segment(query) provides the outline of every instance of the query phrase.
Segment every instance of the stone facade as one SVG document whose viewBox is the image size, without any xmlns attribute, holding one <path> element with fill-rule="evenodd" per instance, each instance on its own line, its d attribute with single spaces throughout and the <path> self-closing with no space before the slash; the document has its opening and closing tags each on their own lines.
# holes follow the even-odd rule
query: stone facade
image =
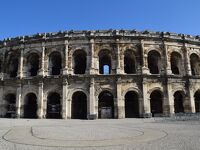
<svg viewBox="0 0 200 150">
<path fill-rule="evenodd" d="M 108 30 L 102 31 L 99 30 L 95 31 L 67 31 L 63 32 L 42 34 L 13 38 L 0 41 L 0 69 L 1 73 L 0 90 L 0 117 L 37 118 L 61 118 L 65 119 L 69 118 L 80 119 L 109 118 L 142 117 L 153 117 L 159 115 L 169 116 L 175 113 L 194 113 L 199 112 L 200 96 L 200 38 L 188 35 L 163 32 L 151 32 L 149 31 L 139 32 L 135 30 Z"/>
</svg>

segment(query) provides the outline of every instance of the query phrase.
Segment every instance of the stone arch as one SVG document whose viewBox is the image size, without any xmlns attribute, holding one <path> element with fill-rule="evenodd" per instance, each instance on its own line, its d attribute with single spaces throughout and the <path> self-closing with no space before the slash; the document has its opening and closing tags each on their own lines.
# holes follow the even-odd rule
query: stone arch
<svg viewBox="0 0 200 150">
<path fill-rule="evenodd" d="M 198 113 L 200 112 L 200 90 L 197 90 L 194 94 L 195 110 L 197 114 Z"/>
<path fill-rule="evenodd" d="M 84 50 L 80 49 L 75 51 L 74 50 L 73 57 L 73 66 L 74 74 L 85 74 L 87 65 L 87 54 Z"/>
<path fill-rule="evenodd" d="M 190 56 L 190 60 L 191 70 L 192 75 L 200 75 L 200 60 L 198 55 L 194 53 L 193 52 Z"/>
<path fill-rule="evenodd" d="M 6 112 L 5 117 L 10 118 L 12 118 L 16 116 L 16 95 L 13 93 L 7 93 L 5 96 L 4 101 L 5 99 L 5 106 Z"/>
<path fill-rule="evenodd" d="M 105 90 L 101 92 L 98 97 L 98 117 L 101 118 L 114 118 L 114 97 L 112 93 L 106 90 Z"/>
<path fill-rule="evenodd" d="M 27 61 L 26 65 L 27 69 L 27 75 L 30 76 L 36 76 L 38 73 L 40 61 L 39 58 L 40 60 L 38 53 L 30 53 L 27 57 Z"/>
<path fill-rule="evenodd" d="M 102 74 L 111 74 L 112 64 L 112 57 L 111 52 L 107 49 L 103 49 L 101 50 L 100 50 L 98 54 L 99 60 L 99 73 Z"/>
<path fill-rule="evenodd" d="M 174 92 L 174 109 L 175 113 L 184 113 L 184 105 L 185 95 L 184 91 L 176 90 L 178 91 Z"/>
<path fill-rule="evenodd" d="M 159 52 L 155 50 L 152 50 L 148 52 L 148 67 L 151 74 L 159 74 L 160 73 L 161 65 L 160 67 L 161 61 L 161 56 Z"/>
<path fill-rule="evenodd" d="M 37 102 L 37 96 L 33 93 L 29 93 L 25 96 L 24 103 L 24 118 L 37 118 L 37 111 L 38 107 Z"/>
<path fill-rule="evenodd" d="M 54 51 L 50 53 L 49 56 L 48 67 L 50 75 L 59 75 L 61 74 L 62 64 L 62 58 L 61 53 L 57 51 Z"/>
<path fill-rule="evenodd" d="M 150 103 L 151 113 L 154 118 L 155 115 L 159 115 L 163 113 L 163 102 L 164 96 L 162 91 L 157 89 L 155 90 L 153 90 L 150 95 Z"/>
<path fill-rule="evenodd" d="M 11 77 L 17 77 L 18 71 L 19 60 L 17 55 L 13 54 L 11 54 L 11 55 L 8 59 L 7 65 L 8 63 L 7 67 L 8 65 L 7 71 L 6 71 L 10 78 Z"/>
<path fill-rule="evenodd" d="M 71 111 L 71 118 L 74 119 L 87 119 L 87 96 L 84 92 L 80 91 L 75 91 L 77 92 L 74 92 L 72 96 Z"/>
<path fill-rule="evenodd" d="M 171 54 L 170 60 L 172 73 L 178 75 L 180 75 L 182 72 L 183 63 L 182 60 L 183 62 L 182 55 L 180 53 L 173 51 Z"/>
<path fill-rule="evenodd" d="M 139 117 L 139 94 L 137 92 L 133 91 L 130 91 L 126 92 L 124 99 L 125 99 L 125 118 L 132 118 Z"/>
<path fill-rule="evenodd" d="M 47 109 L 46 118 L 50 118 L 59 119 L 61 118 L 61 107 L 62 109 L 61 104 L 61 97 L 59 93 L 55 92 L 49 92 L 47 98 Z"/>
<path fill-rule="evenodd" d="M 124 53 L 124 72 L 128 74 L 135 74 L 136 72 L 136 55 L 134 51 L 129 49 L 127 49 Z"/>
</svg>

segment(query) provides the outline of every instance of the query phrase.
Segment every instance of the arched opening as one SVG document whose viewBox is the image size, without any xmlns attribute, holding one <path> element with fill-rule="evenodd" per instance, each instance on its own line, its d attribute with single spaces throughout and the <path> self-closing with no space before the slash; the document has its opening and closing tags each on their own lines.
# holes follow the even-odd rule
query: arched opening
<svg viewBox="0 0 200 150">
<path fill-rule="evenodd" d="M 4 117 L 10 118 L 14 118 L 16 114 L 16 98 L 15 94 L 9 94 L 5 96 L 6 104 L 6 116 Z"/>
<path fill-rule="evenodd" d="M 24 102 L 25 102 L 24 105 L 24 118 L 37 118 L 37 109 L 38 107 L 37 102 L 37 98 L 35 94 L 34 93 L 30 93 L 26 95 Z"/>
<path fill-rule="evenodd" d="M 183 104 L 184 100 L 184 96 L 182 91 L 178 91 L 174 93 L 174 105 L 175 113 L 183 113 L 184 112 L 184 108 Z"/>
<path fill-rule="evenodd" d="M 125 118 L 130 118 L 139 117 L 139 102 L 138 95 L 137 93 L 133 91 L 130 91 L 126 93 L 125 98 Z"/>
<path fill-rule="evenodd" d="M 73 64 L 74 70 L 74 74 L 85 74 L 87 61 L 86 53 L 82 50 L 76 50 L 73 55 L 73 60 L 74 66 Z"/>
<path fill-rule="evenodd" d="M 59 94 L 57 93 L 50 93 L 47 98 L 47 113 L 46 117 L 48 118 L 52 118 L 57 119 L 61 118 L 61 106 L 60 99 L 61 99 Z"/>
<path fill-rule="evenodd" d="M 178 74 L 176 75 L 181 74 L 181 68 L 182 62 L 182 58 L 180 54 L 176 52 L 172 52 L 171 57 L 171 61 L 170 59 L 171 65 L 171 69 L 173 74 Z"/>
<path fill-rule="evenodd" d="M 199 56 L 193 53 L 193 54 L 190 55 L 190 62 L 192 75 L 200 75 L 200 69 Z"/>
<path fill-rule="evenodd" d="M 75 92 L 72 97 L 72 111 L 71 113 L 72 119 L 87 119 L 87 98 L 86 94 L 80 91 L 76 92 Z"/>
<path fill-rule="evenodd" d="M 28 64 L 28 76 L 37 76 L 37 75 L 39 68 L 39 58 L 38 54 L 34 53 L 30 54 L 31 55 L 27 58 Z"/>
<path fill-rule="evenodd" d="M 200 91 L 196 91 L 194 95 L 195 104 L 195 108 L 196 112 L 200 112 Z"/>
<path fill-rule="evenodd" d="M 62 66 L 61 63 L 62 65 L 62 61 L 61 54 L 58 52 L 52 52 L 49 57 L 49 67 L 50 75 L 60 75 Z"/>
<path fill-rule="evenodd" d="M 108 91 L 104 91 L 100 93 L 98 99 L 99 97 L 98 104 L 98 117 L 101 118 L 114 118 L 114 104 L 113 95 Z"/>
<path fill-rule="evenodd" d="M 159 74 L 160 72 L 161 57 L 159 53 L 157 51 L 153 50 L 149 52 L 148 55 L 148 67 L 151 74 Z"/>
<path fill-rule="evenodd" d="M 111 72 L 111 56 L 110 51 L 106 50 L 101 50 L 99 53 L 99 73 L 102 74 L 110 74 Z"/>
<path fill-rule="evenodd" d="M 128 51 L 125 51 L 124 56 L 124 72 L 128 74 L 135 74 L 136 72 L 136 61 L 134 52 L 130 50 L 126 50 Z"/>
<path fill-rule="evenodd" d="M 152 92 L 150 96 L 150 100 L 151 112 L 153 117 L 157 114 L 162 114 L 163 112 L 163 96 L 161 92 L 162 91 L 156 90 Z"/>
<path fill-rule="evenodd" d="M 11 78 L 16 77 L 17 77 L 18 69 L 18 58 L 16 57 L 11 57 L 9 61 L 9 67 L 8 65 L 9 69 L 8 67 L 8 73 Z"/>
</svg>

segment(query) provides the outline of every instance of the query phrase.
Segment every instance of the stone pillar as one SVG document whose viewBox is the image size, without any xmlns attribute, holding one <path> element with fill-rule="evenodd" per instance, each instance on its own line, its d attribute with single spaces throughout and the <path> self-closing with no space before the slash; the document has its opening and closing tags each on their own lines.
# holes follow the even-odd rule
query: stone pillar
<svg viewBox="0 0 200 150">
<path fill-rule="evenodd" d="M 163 108 L 167 107 L 166 108 L 165 110 L 164 108 L 164 115 L 165 113 L 171 115 L 175 114 L 174 113 L 174 95 L 173 94 L 175 93 L 172 93 L 172 83 L 169 81 L 168 80 L 166 87 L 167 85 L 167 97 L 166 95 L 167 98 L 163 100 L 167 100 L 165 102 L 165 107 Z"/>
<path fill-rule="evenodd" d="M 147 61 L 147 57 L 148 57 L 144 50 L 144 43 L 142 39 L 141 41 L 141 54 L 143 55 L 141 55 L 143 59 L 142 60 L 142 66 L 143 64 L 142 69 L 142 74 L 149 74 L 148 64 Z"/>
<path fill-rule="evenodd" d="M 118 78 L 116 85 L 116 87 L 117 93 L 116 91 L 117 95 L 117 100 L 116 98 L 117 105 L 117 109 L 118 111 L 117 112 L 119 120 L 121 118 L 125 118 L 125 107 L 124 109 L 125 105 L 125 102 L 123 98 L 122 97 L 122 93 L 121 82 L 121 78 Z"/>
<path fill-rule="evenodd" d="M 119 38 L 118 40 L 117 38 L 116 43 L 117 47 L 116 45 L 117 51 L 117 66 L 116 70 L 117 74 L 121 74 L 121 69 L 120 56 L 120 47 Z"/>
<path fill-rule="evenodd" d="M 39 119 L 45 118 L 44 117 L 43 112 L 44 108 L 44 104 L 43 93 L 43 83 L 44 82 L 40 81 L 38 87 L 39 85 L 38 92 L 38 109 L 37 114 Z"/>
<path fill-rule="evenodd" d="M 44 65 L 45 59 L 44 61 L 45 55 L 45 43 L 42 43 L 42 51 L 41 64 L 41 69 L 40 67 L 38 75 L 43 76 L 45 75 L 44 70 Z"/>
<path fill-rule="evenodd" d="M 141 117 L 147 118 L 152 116 L 151 112 L 150 111 L 150 99 L 148 95 L 148 88 L 147 87 L 148 83 L 147 80 L 146 82 L 144 78 L 143 81 L 144 79 L 143 84 L 143 113 Z"/>
<path fill-rule="evenodd" d="M 94 39 L 90 39 L 90 47 L 91 45 L 90 51 L 91 49 L 90 56 L 91 54 L 90 59 L 91 62 L 90 63 L 90 74 L 94 74 L 95 70 L 94 59 Z"/>
<path fill-rule="evenodd" d="M 168 75 L 172 74 L 171 68 L 171 64 L 170 57 L 168 54 L 169 54 L 168 51 L 168 46 L 164 41 L 164 51 L 165 57 L 165 61 L 166 65 L 165 63 L 166 67 L 165 66 L 166 70 L 166 74 Z"/>
<path fill-rule="evenodd" d="M 88 119 L 95 119 L 96 116 L 97 118 L 97 112 L 95 110 L 95 101 L 96 103 L 95 96 L 95 91 L 94 82 L 94 78 L 91 78 L 90 85 L 90 90 L 89 88 L 90 93 L 88 94 L 90 94 L 89 101 L 89 108 Z"/>
<path fill-rule="evenodd" d="M 195 104 L 194 93 L 192 89 L 192 86 L 190 86 L 189 91 L 190 98 L 189 99 L 189 103 L 190 111 L 191 113 L 195 113 L 196 112 L 195 108 Z"/>
<path fill-rule="evenodd" d="M 69 44 L 68 40 L 65 40 L 65 49 L 64 53 L 65 57 L 63 58 L 65 58 L 64 62 L 63 75 L 67 75 L 68 73 L 68 48 Z"/>
<path fill-rule="evenodd" d="M 23 76 L 23 60 L 24 48 L 21 48 L 21 52 L 19 61 L 18 70 L 18 77 L 21 79 Z"/>
<path fill-rule="evenodd" d="M 68 83 L 67 79 L 63 79 L 63 91 L 62 95 L 63 93 L 62 98 L 63 98 L 62 103 L 62 117 L 63 119 L 67 119 L 67 106 L 68 102 L 67 102 L 68 88 Z"/>
<path fill-rule="evenodd" d="M 0 117 L 3 117 L 4 115 L 4 100 L 3 97 L 4 99 L 3 91 L 3 87 L 4 86 L 0 85 Z"/>
<path fill-rule="evenodd" d="M 22 117 L 21 111 L 21 107 L 22 95 L 22 89 L 21 84 L 22 83 L 18 84 L 16 98 L 16 117 L 18 118 Z"/>
<path fill-rule="evenodd" d="M 190 58 L 188 52 L 187 45 L 188 44 L 184 43 L 184 48 L 185 62 L 185 67 L 186 71 L 184 71 L 188 74 L 187 75 L 191 76 L 192 74 L 191 69 Z"/>
</svg>

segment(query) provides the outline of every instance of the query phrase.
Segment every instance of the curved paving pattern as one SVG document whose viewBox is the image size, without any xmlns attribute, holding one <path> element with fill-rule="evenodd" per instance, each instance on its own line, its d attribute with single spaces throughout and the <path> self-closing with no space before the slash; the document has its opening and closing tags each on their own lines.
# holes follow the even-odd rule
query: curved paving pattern
<svg viewBox="0 0 200 150">
<path fill-rule="evenodd" d="M 107 146 L 126 145 L 137 144 L 159 139 L 164 137 L 167 135 L 164 131 L 148 129 L 142 129 L 126 127 L 121 126 L 117 125 L 118 126 L 100 125 L 78 125 L 76 126 L 60 126 L 56 127 L 56 126 L 44 127 L 46 126 L 38 127 L 16 127 L 8 131 L 3 137 L 6 140 L 13 143 L 42 146 L 59 147 L 92 147 Z"/>
</svg>

